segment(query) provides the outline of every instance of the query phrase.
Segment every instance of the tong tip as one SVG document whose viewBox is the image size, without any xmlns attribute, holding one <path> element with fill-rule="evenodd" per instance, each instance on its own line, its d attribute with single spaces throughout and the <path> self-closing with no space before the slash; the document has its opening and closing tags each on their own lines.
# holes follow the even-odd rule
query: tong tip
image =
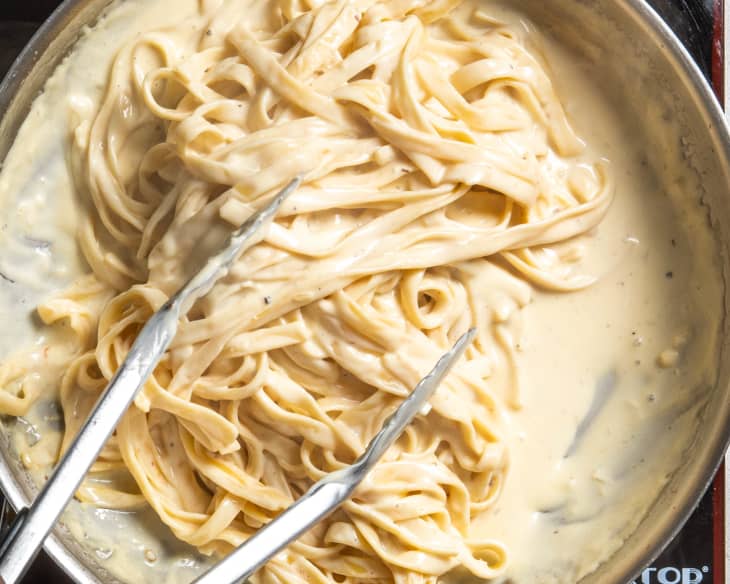
<svg viewBox="0 0 730 584">
<path fill-rule="evenodd" d="M 470 329 L 460 336 L 449 351 L 442 356 L 433 371 L 445 374 L 450 369 L 452 365 L 458 361 L 465 351 L 475 338 L 477 330 L 475 327 L 471 327 Z"/>
<path fill-rule="evenodd" d="M 476 336 L 477 331 L 476 327 L 472 327 L 464 333 L 456 342 L 452 350 L 461 354 L 472 342 Z"/>
<path fill-rule="evenodd" d="M 292 179 L 279 193 L 275 196 L 271 206 L 274 212 L 278 210 L 283 203 L 300 185 L 303 179 L 303 175 L 299 174 Z"/>
</svg>

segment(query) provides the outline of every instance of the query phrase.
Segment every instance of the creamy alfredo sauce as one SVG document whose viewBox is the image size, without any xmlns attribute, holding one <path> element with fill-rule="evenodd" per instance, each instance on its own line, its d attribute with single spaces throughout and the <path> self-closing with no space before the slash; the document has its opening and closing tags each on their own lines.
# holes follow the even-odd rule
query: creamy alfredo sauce
<svg viewBox="0 0 730 584">
<path fill-rule="evenodd" d="M 530 40 L 545 53 L 560 98 L 579 134 L 588 144 L 587 161 L 605 155 L 616 183 L 613 205 L 600 226 L 580 240 L 587 255 L 579 265 L 598 278 L 597 283 L 577 293 L 533 292 L 533 300 L 524 311 L 524 327 L 517 345 L 518 372 L 522 377 L 521 407 L 507 410 L 509 470 L 498 502 L 472 525 L 472 532 L 502 542 L 511 551 L 505 578 L 517 582 L 574 582 L 610 556 L 635 527 L 675 467 L 692 433 L 703 392 L 712 384 L 720 284 L 713 273 L 711 242 L 702 209 L 697 208 L 694 197 L 684 197 L 681 179 L 661 187 L 644 153 L 647 146 L 618 107 L 603 97 L 596 80 L 591 78 L 574 56 L 541 39 L 531 25 L 520 24 L 520 15 L 503 11 L 498 16 L 516 26 L 530 26 Z M 129 31 L 153 29 L 183 20 L 196 9 L 196 1 L 131 0 L 114 7 L 99 25 L 85 34 L 73 54 L 58 70 L 36 102 L 0 174 L 0 320 L 8 325 L 0 337 L 3 355 L 19 347 L 20 340 L 38 344 L 37 358 L 53 363 L 53 351 L 61 351 L 64 332 L 36 328 L 32 307 L 86 271 L 75 244 L 79 203 L 75 199 L 69 167 L 68 136 L 83 120 L 89 120 L 105 88 L 109 66 L 118 48 L 129 38 Z M 189 549 L 177 544 L 149 512 L 120 513 L 74 504 L 64 519 L 68 528 L 95 551 L 99 563 L 125 581 L 176 581 L 183 572 L 196 569 L 198 557 Z M 22 464 L 40 479 L 57 456 L 59 414 L 43 399 L 11 430 Z M 48 367 L 38 381 L 43 387 L 55 385 L 59 370 Z"/>
</svg>

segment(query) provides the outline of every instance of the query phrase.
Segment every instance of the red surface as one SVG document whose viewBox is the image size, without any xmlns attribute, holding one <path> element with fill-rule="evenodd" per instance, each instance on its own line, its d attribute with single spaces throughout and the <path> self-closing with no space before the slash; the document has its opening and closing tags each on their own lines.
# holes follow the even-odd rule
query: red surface
<svg viewBox="0 0 730 584">
<path fill-rule="evenodd" d="M 721 103 L 723 103 L 723 65 L 724 61 L 723 48 L 723 21 L 724 17 L 723 0 L 715 0 L 714 5 L 714 29 L 712 51 L 712 79 L 713 87 L 717 96 Z"/>
<path fill-rule="evenodd" d="M 723 464 L 715 478 L 712 489 L 713 506 L 713 584 L 725 584 L 725 511 L 724 507 L 725 499 L 725 469 Z"/>
</svg>

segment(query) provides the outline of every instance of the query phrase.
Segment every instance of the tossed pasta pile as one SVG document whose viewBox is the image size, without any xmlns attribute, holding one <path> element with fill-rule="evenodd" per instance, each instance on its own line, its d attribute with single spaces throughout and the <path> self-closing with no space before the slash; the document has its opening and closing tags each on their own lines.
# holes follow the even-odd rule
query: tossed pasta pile
<svg viewBox="0 0 730 584">
<path fill-rule="evenodd" d="M 298 173 L 306 177 L 269 232 L 187 316 L 174 343 L 109 442 L 78 495 L 83 500 L 114 509 L 150 505 L 177 537 L 208 553 L 226 554 L 293 502 L 318 478 L 353 461 L 417 381 L 470 325 L 478 327 L 478 338 L 419 418 L 344 506 L 269 563 L 254 579 L 258 583 L 362 582 L 431 583 L 458 565 L 486 580 L 501 574 L 509 558 L 501 542 L 470 534 L 470 523 L 497 500 L 509 463 L 503 413 L 521 405 L 517 359 L 521 314 L 535 286 L 556 290 L 577 289 L 591 282 L 570 268 L 576 256 L 561 244 L 597 226 L 612 199 L 606 169 L 582 163 L 583 144 L 572 131 L 546 71 L 525 46 L 524 34 L 489 16 L 485 2 L 402 0 L 203 0 L 196 18 L 181 25 L 140 35 L 117 56 L 103 101 L 91 122 L 75 132 L 75 172 L 80 191 L 90 204 L 78 239 L 92 273 L 38 308 L 45 323 L 69 322 L 78 340 L 61 386 L 66 448 L 147 319 L 236 227 Z M 0 410 L 20 416 L 39 395 L 28 386 L 24 392 L 0 394 Z M 5 381 L 24 368 L 5 364 Z"/>
</svg>

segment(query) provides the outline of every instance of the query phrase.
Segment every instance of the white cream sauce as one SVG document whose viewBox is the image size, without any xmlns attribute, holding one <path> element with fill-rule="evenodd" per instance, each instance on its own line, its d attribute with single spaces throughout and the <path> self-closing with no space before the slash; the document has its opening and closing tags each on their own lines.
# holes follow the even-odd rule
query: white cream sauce
<svg viewBox="0 0 730 584">
<path fill-rule="evenodd" d="M 693 433 L 704 393 L 712 384 L 721 284 L 714 270 L 712 243 L 703 208 L 685 190 L 687 183 L 671 169 L 653 168 L 640 129 L 617 103 L 609 101 L 595 75 L 553 41 L 544 40 L 543 49 L 571 121 L 593 152 L 609 158 L 616 181 L 616 196 L 606 220 L 584 241 L 588 255 L 583 264 L 600 278 L 595 285 L 580 293 L 537 293 L 528 309 L 519 362 L 524 376 L 522 409 L 510 412 L 510 471 L 499 502 L 473 528 L 505 543 L 512 552 L 508 577 L 513 582 L 574 582 L 615 551 L 636 526 L 669 477 Z M 86 32 L 71 57 L 56 71 L 25 122 L 0 176 L 0 323 L 0 355 L 30 341 L 44 348 L 50 340 L 37 330 L 32 311 L 38 301 L 86 271 L 75 244 L 77 208 L 66 152 L 70 135 L 100 97 L 112 58 L 131 33 L 174 23 L 195 9 L 195 0 L 128 0 L 115 6 L 94 29 Z M 65 525 L 95 554 L 99 564 L 121 579 L 136 582 L 175 582 L 199 568 L 199 556 L 170 536 L 151 514 L 97 510 L 74 503 L 64 517 Z M 40 435 L 23 423 L 14 425 L 15 445 L 35 478 L 42 477 L 56 453 L 59 435 L 49 430 L 59 417 L 43 401 L 26 417 Z"/>
</svg>

